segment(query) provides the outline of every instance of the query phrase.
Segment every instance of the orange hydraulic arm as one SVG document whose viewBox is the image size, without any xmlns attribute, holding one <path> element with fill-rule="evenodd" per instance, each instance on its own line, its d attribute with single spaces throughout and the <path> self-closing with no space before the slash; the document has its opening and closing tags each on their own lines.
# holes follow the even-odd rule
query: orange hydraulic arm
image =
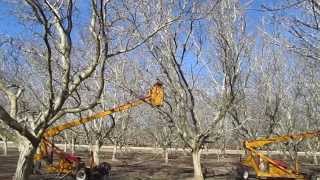
<svg viewBox="0 0 320 180">
<path fill-rule="evenodd" d="M 292 140 L 293 141 L 303 140 L 309 138 L 320 136 L 320 131 L 316 131 L 312 132 L 308 132 L 297 134 L 286 135 L 280 136 L 276 136 L 269 138 L 262 138 L 255 140 L 249 140 L 244 142 L 245 147 L 248 152 L 248 155 L 243 164 L 254 169 L 258 177 L 277 178 L 286 178 L 301 179 L 305 179 L 305 177 L 299 173 L 298 168 L 297 161 L 295 169 L 291 169 L 283 164 L 282 161 L 274 160 L 260 152 L 257 151 L 257 149 L 270 144 L 275 143 L 287 142 Z M 268 164 L 266 169 L 261 169 L 259 166 L 259 161 L 261 160 Z"/>
<path fill-rule="evenodd" d="M 156 83 L 149 91 L 147 95 L 136 100 L 131 101 L 123 104 L 111 109 L 104 111 L 96 113 L 90 116 L 84 117 L 80 119 L 76 119 L 60 125 L 53 127 L 49 129 L 44 133 L 44 137 L 46 138 L 51 137 L 58 135 L 61 131 L 87 123 L 96 119 L 102 118 L 106 116 L 110 115 L 116 112 L 120 112 L 125 111 L 144 103 L 148 103 L 152 105 L 153 106 L 161 106 L 163 102 L 164 94 L 164 92 L 163 87 L 161 83 Z"/>
<path fill-rule="evenodd" d="M 320 136 L 320 131 L 316 131 L 314 132 L 308 132 L 297 134 L 286 135 L 280 136 L 276 136 L 269 138 L 262 138 L 255 140 L 251 140 L 245 141 L 245 148 L 248 149 L 254 149 L 262 147 L 266 145 L 274 143 L 287 142 L 291 140 L 302 140 L 308 138 L 312 138 L 318 136 Z"/>
</svg>

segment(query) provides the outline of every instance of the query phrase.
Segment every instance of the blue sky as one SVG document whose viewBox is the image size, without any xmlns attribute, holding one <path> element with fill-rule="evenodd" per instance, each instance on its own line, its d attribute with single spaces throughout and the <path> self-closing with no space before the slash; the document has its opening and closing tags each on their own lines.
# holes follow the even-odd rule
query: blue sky
<svg viewBox="0 0 320 180">
<path fill-rule="evenodd" d="M 22 39 L 30 37 L 30 31 L 20 23 L 13 13 L 15 11 L 15 7 L 11 4 L 7 3 L 11 0 L 0 0 L 0 36 L 4 36 L 2 35 L 17 37 Z M 261 21 L 264 16 L 267 19 L 271 17 L 273 13 L 265 12 L 261 5 L 265 5 L 272 8 L 275 4 L 279 4 L 280 0 L 241 0 L 241 4 L 245 4 L 250 3 L 247 7 L 246 15 L 247 29 L 249 33 L 254 36 L 257 30 L 257 26 L 261 26 Z M 89 9 L 89 5 L 87 0 L 76 0 L 79 9 L 75 12 L 77 14 L 74 18 L 75 22 L 80 23 L 75 26 L 72 33 L 73 43 L 81 38 L 77 38 L 79 34 L 80 28 L 76 27 L 85 27 L 84 24 L 88 23 L 90 15 Z M 186 53 L 188 63 L 186 63 L 187 67 L 186 69 L 191 69 L 187 66 L 193 66 L 195 63 L 195 56 L 190 53 Z M 265 22 L 271 24 L 266 24 L 263 28 L 268 31 L 271 32 L 273 29 L 272 21 L 269 20 Z M 255 45 L 259 46 L 259 42 Z M 207 72 L 203 72 L 205 76 Z M 257 43 L 259 40 L 257 37 Z M 206 70 L 200 69 L 204 71 Z M 285 34 L 284 32 L 281 33 Z M 197 71 L 197 69 L 194 70 Z"/>
<path fill-rule="evenodd" d="M 0 34 L 5 34 L 13 36 L 20 35 L 18 34 L 23 35 L 24 32 L 25 34 L 25 27 L 19 23 L 18 19 L 13 15 L 15 8 L 14 6 L 9 4 L 8 2 L 4 0 L 0 0 Z M 264 4 L 271 5 L 277 1 L 275 0 L 254 0 L 256 1 L 252 1 L 251 6 L 250 6 L 248 11 L 247 12 L 247 16 L 248 24 L 251 28 L 255 28 L 255 27 L 259 22 L 260 21 L 263 14 L 261 10 L 261 5 Z M 89 13 L 90 13 L 88 8 L 88 1 L 81 1 L 81 3 L 78 3 L 79 9 L 78 18 L 83 20 L 83 22 L 87 21 L 86 17 L 88 17 Z M 250 2 L 247 0 L 243 0 L 240 2 L 245 3 Z"/>
<path fill-rule="evenodd" d="M 13 15 L 12 14 L 13 7 L 11 6 L 7 3 L 0 0 L 0 34 L 16 35 L 17 34 L 22 33 L 22 32 L 24 28 L 18 21 L 17 18 Z"/>
<path fill-rule="evenodd" d="M 26 38 L 28 37 L 30 32 L 25 26 L 21 24 L 20 20 L 16 17 L 16 13 L 20 11 L 21 10 L 17 10 L 15 3 L 11 3 L 10 1 L 2 0 L 0 0 L 0 35 L 6 35 L 15 37 Z M 77 3 L 77 8 L 78 8 L 75 13 L 74 19 L 76 23 L 88 23 L 88 19 L 90 11 L 89 10 L 88 6 L 89 1 L 85 0 L 80 0 L 81 3 Z M 77 29 L 73 28 L 74 32 L 76 32 L 72 34 L 75 35 L 77 31 Z M 80 26 L 83 24 L 76 24 L 76 26 Z"/>
<path fill-rule="evenodd" d="M 11 0 L 0 0 L 0 36 L 4 36 L 2 35 L 17 37 L 23 39 L 30 37 L 30 32 L 27 28 L 22 25 L 14 14 L 16 7 L 8 2 Z M 261 5 L 265 5 L 272 8 L 275 4 L 279 4 L 279 0 L 241 0 L 241 4 L 247 4 L 246 18 L 247 24 L 247 28 L 248 32 L 254 35 L 256 33 L 257 27 L 261 25 L 261 20 L 265 15 L 268 19 L 272 13 L 264 12 Z M 83 24 L 89 23 L 90 11 L 89 6 L 89 1 L 85 0 L 76 0 L 77 4 L 77 10 L 74 17 L 74 22 L 79 23 L 74 26 L 72 35 L 74 43 L 81 38 L 77 38 L 79 35 L 80 28 L 76 27 L 87 27 Z M 269 31 L 272 31 L 272 24 L 267 24 L 264 28 Z M 194 58 L 190 55 L 189 55 L 192 60 Z"/>
</svg>

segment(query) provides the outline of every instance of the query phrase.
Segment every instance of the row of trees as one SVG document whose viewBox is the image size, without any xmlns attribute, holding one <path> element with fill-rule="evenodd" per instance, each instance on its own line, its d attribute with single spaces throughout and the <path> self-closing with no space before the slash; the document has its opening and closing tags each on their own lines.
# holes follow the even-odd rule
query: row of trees
<svg viewBox="0 0 320 180">
<path fill-rule="evenodd" d="M 1 48 L 0 71 L 0 100 L 1 138 L 12 141 L 20 147 L 20 154 L 15 179 L 26 179 L 31 172 L 32 160 L 45 130 L 55 124 L 103 110 L 140 95 L 158 79 L 164 83 L 166 97 L 164 106 L 156 109 L 145 106 L 109 117 L 107 121 L 99 120 L 78 128 L 83 136 L 78 141 L 92 145 L 97 161 L 100 147 L 109 140 L 115 147 L 130 144 L 136 145 L 143 142 L 149 145 L 155 142 L 165 150 L 169 147 L 187 147 L 192 153 L 195 179 L 203 179 L 200 152 L 204 145 L 212 146 L 239 147 L 244 139 L 298 132 L 317 129 L 319 113 L 319 37 L 320 4 L 314 0 L 292 0 L 261 4 L 252 1 L 244 2 L 237 0 L 193 1 L 180 1 L 92 0 L 87 2 L 68 0 L 25 0 L 23 4 L 18 1 L 5 2 L 16 21 L 22 24 L 24 31 L 19 34 L 2 34 L 0 41 Z M 305 146 L 299 143 L 289 145 L 297 148 L 302 147 L 306 150 L 318 150 L 319 145 L 318 141 L 307 141 Z M 69 132 L 64 132 L 65 139 L 71 142 L 72 136 Z"/>
</svg>

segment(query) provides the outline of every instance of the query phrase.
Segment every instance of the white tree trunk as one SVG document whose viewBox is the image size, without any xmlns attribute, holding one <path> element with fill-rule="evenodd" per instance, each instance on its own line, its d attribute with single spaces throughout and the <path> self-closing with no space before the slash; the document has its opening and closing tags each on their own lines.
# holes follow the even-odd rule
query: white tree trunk
<svg viewBox="0 0 320 180">
<path fill-rule="evenodd" d="M 117 148 L 117 144 L 114 144 L 113 148 L 112 161 L 116 161 L 117 159 L 116 160 Z"/>
<path fill-rule="evenodd" d="M 188 156 L 189 154 L 188 149 L 187 151 L 186 147 L 183 147 L 183 154 L 184 156 Z"/>
<path fill-rule="evenodd" d="M 19 143 L 18 148 L 19 154 L 23 148 L 24 144 L 23 146 L 23 143 Z"/>
<path fill-rule="evenodd" d="M 8 148 L 7 143 L 7 139 L 5 136 L 3 139 L 3 155 L 6 156 L 7 156 Z"/>
<path fill-rule="evenodd" d="M 74 154 L 75 152 L 75 138 L 72 138 L 71 145 L 71 153 Z"/>
<path fill-rule="evenodd" d="M 20 152 L 16 170 L 13 180 L 28 180 L 28 177 L 32 172 L 33 157 L 36 152 L 36 148 L 35 148 L 29 143 L 23 143 L 23 146 L 20 146 Z"/>
<path fill-rule="evenodd" d="M 310 141 L 307 141 L 307 144 L 309 148 L 311 151 L 311 153 L 313 157 L 313 163 L 316 165 L 318 165 L 318 159 L 316 154 L 316 150 L 315 152 L 314 148 L 312 148 Z"/>
<path fill-rule="evenodd" d="M 164 148 L 164 152 L 165 164 L 168 164 L 168 155 L 169 153 L 167 148 Z"/>
<path fill-rule="evenodd" d="M 193 162 L 194 172 L 194 179 L 197 180 L 204 180 L 204 179 L 201 167 L 200 156 L 201 155 L 200 150 L 194 150 L 192 153 Z"/>
<path fill-rule="evenodd" d="M 315 165 L 316 165 L 320 164 L 318 163 L 318 159 L 316 153 L 314 153 L 313 156 L 313 161 Z"/>
<path fill-rule="evenodd" d="M 67 152 L 67 142 L 65 140 L 64 148 L 64 152 Z"/>
<path fill-rule="evenodd" d="M 93 148 L 93 160 L 95 165 L 99 165 L 100 164 L 100 160 L 99 156 L 100 150 L 101 146 L 100 148 L 99 142 L 97 139 L 96 142 Z"/>
</svg>

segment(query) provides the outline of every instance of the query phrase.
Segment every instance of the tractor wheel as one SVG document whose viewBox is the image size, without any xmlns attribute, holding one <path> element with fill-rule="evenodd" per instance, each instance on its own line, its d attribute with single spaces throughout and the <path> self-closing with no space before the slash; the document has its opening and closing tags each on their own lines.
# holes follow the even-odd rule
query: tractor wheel
<svg viewBox="0 0 320 180">
<path fill-rule="evenodd" d="M 89 171 L 89 170 L 85 168 L 81 168 L 76 172 L 75 177 L 75 179 L 78 180 L 88 180 L 89 178 L 89 174 L 90 176 Z"/>
</svg>

